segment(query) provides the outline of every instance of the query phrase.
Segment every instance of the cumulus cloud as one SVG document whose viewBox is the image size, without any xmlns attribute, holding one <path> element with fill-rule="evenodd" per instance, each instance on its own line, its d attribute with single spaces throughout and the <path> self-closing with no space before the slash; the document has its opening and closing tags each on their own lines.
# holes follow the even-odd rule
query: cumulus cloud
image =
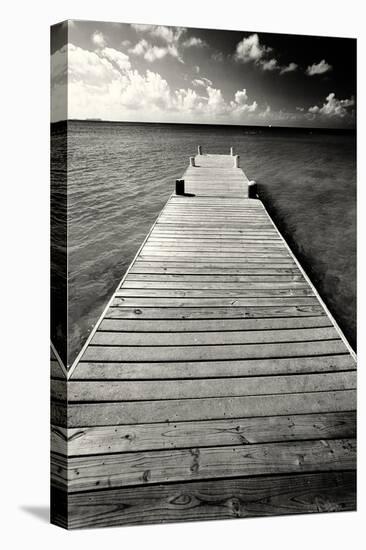
<svg viewBox="0 0 366 550">
<path fill-rule="evenodd" d="M 152 62 L 169 55 L 183 62 L 182 56 L 179 51 L 179 42 L 181 37 L 186 31 L 186 29 L 182 27 L 171 27 L 152 25 L 141 25 L 133 24 L 132 26 L 138 33 L 142 33 L 149 38 L 149 41 L 143 38 L 127 51 L 132 54 L 141 56 L 147 61 Z M 151 40 L 156 43 L 151 44 Z"/>
<path fill-rule="evenodd" d="M 281 67 L 280 74 L 284 74 L 289 72 L 293 72 L 297 70 L 298 66 L 295 62 L 291 62 L 286 66 Z"/>
<path fill-rule="evenodd" d="M 248 101 L 248 97 L 247 92 L 245 88 L 241 89 L 243 90 L 238 90 L 234 96 L 234 101 L 231 101 L 230 104 L 231 109 L 234 116 L 238 116 L 246 112 L 251 113 L 256 112 L 258 105 L 256 101 L 254 101 L 250 104 Z"/>
<path fill-rule="evenodd" d="M 102 48 L 106 46 L 106 41 L 102 32 L 96 30 L 93 34 L 92 37 L 92 42 L 98 47 Z"/>
<path fill-rule="evenodd" d="M 147 61 L 152 62 L 163 58 L 168 55 L 172 56 L 182 62 L 182 60 L 176 47 L 174 44 L 169 45 L 165 46 L 159 46 L 153 45 L 148 42 L 144 39 L 141 39 L 136 45 L 128 50 L 128 52 L 134 55 L 141 56 Z"/>
<path fill-rule="evenodd" d="M 259 114 L 260 117 L 263 118 L 268 118 L 271 113 L 271 107 L 268 105 L 267 105 L 265 110 L 261 111 Z"/>
<path fill-rule="evenodd" d="M 115 64 L 122 71 L 126 70 L 131 68 L 131 64 L 128 55 L 125 54 L 113 48 L 105 47 L 100 51 L 100 55 Z"/>
<path fill-rule="evenodd" d="M 205 77 L 201 77 L 200 79 L 194 79 L 192 80 L 192 84 L 195 86 L 204 86 L 202 87 L 211 86 L 213 84 L 211 80 Z"/>
<path fill-rule="evenodd" d="M 338 100 L 333 92 L 327 96 L 325 101 L 321 107 L 316 105 L 309 108 L 308 112 L 313 115 L 320 115 L 326 117 L 337 117 L 344 118 L 351 115 L 349 108 L 354 106 L 355 104 L 354 98 Z"/>
<path fill-rule="evenodd" d="M 271 71 L 280 69 L 279 65 L 276 59 L 272 58 L 273 59 L 265 60 L 261 60 L 260 63 L 262 69 L 266 71 Z"/>
<path fill-rule="evenodd" d="M 323 74 L 328 72 L 332 70 L 332 66 L 323 59 L 319 63 L 315 63 L 307 67 L 306 72 L 307 75 L 311 76 Z"/>
<path fill-rule="evenodd" d="M 147 24 L 131 24 L 131 27 L 135 29 L 138 32 L 145 32 L 149 30 L 152 26 L 153 25 Z"/>
<path fill-rule="evenodd" d="M 166 79 L 157 72 L 150 70 L 143 72 L 133 69 L 128 55 L 113 48 L 98 46 L 93 52 L 71 44 L 52 54 L 52 82 L 54 97 L 65 97 L 65 87 L 68 80 L 68 118 L 101 118 L 105 120 L 150 120 L 218 122 L 226 122 L 232 120 L 238 123 L 251 118 L 258 109 L 257 101 L 249 100 L 247 89 L 237 90 L 231 100 L 226 99 L 221 89 L 214 87 L 211 80 L 204 77 L 196 78 L 192 88 L 172 89 Z M 64 116 L 61 103 L 55 116 Z M 66 53 L 68 58 L 68 67 L 65 63 Z"/>
<path fill-rule="evenodd" d="M 235 58 L 240 62 L 247 63 L 251 61 L 258 62 L 267 54 L 271 51 L 271 48 L 265 46 L 260 43 L 258 34 L 256 33 L 244 38 L 238 43 L 236 47 Z"/>
<path fill-rule="evenodd" d="M 294 71 L 298 68 L 296 63 L 292 62 L 287 65 L 282 66 L 275 57 L 270 57 L 270 53 L 274 50 L 270 47 L 266 46 L 260 42 L 258 34 L 256 33 L 242 39 L 237 45 L 234 57 L 238 62 L 247 63 L 252 62 L 264 71 L 278 71 L 282 74 Z"/>
<path fill-rule="evenodd" d="M 208 43 L 200 38 L 194 37 L 190 37 L 190 38 L 183 42 L 183 46 L 186 47 L 206 47 Z"/>
</svg>

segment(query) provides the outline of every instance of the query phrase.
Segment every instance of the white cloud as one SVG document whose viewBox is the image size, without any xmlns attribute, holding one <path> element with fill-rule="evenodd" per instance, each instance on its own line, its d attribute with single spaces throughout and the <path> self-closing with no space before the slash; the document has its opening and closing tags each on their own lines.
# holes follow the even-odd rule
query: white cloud
<svg viewBox="0 0 366 550">
<path fill-rule="evenodd" d="M 355 105 L 354 98 L 340 100 L 335 97 L 335 93 L 333 92 L 327 96 L 325 101 L 321 107 L 316 105 L 309 108 L 308 112 L 313 115 L 321 115 L 327 117 L 338 117 L 343 118 L 351 115 L 349 108 Z"/>
<path fill-rule="evenodd" d="M 211 86 L 213 84 L 211 80 L 205 77 L 201 77 L 200 79 L 194 79 L 192 80 L 192 84 L 195 86 L 204 86 L 202 87 Z"/>
<path fill-rule="evenodd" d="M 186 47 L 206 47 L 207 45 L 207 43 L 203 40 L 200 38 L 194 37 L 190 37 L 190 38 L 183 42 L 183 46 Z"/>
<path fill-rule="evenodd" d="M 119 78 L 120 72 L 109 60 L 104 57 L 101 50 L 94 52 L 86 50 L 68 43 L 68 74 L 69 82 L 81 81 L 85 84 L 98 87 L 102 84 L 105 85 L 109 83 L 113 80 Z"/>
<path fill-rule="evenodd" d="M 92 40 L 94 44 L 98 47 L 102 48 L 106 46 L 106 41 L 102 32 L 98 31 L 95 31 L 92 36 Z"/>
<path fill-rule="evenodd" d="M 269 114 L 270 116 L 271 111 L 271 107 L 268 105 L 267 105 L 265 110 L 260 113 L 259 116 L 262 118 L 268 118 Z"/>
<path fill-rule="evenodd" d="M 238 43 L 236 47 L 235 58 L 239 61 L 246 63 L 251 61 L 258 62 L 267 54 L 271 51 L 271 49 L 261 44 L 259 40 L 258 34 L 253 34 L 248 37 L 244 38 Z"/>
<path fill-rule="evenodd" d="M 131 64 L 129 58 L 129 56 L 113 48 L 105 47 L 100 52 L 101 56 L 116 64 L 121 71 L 131 68 Z"/>
<path fill-rule="evenodd" d="M 151 62 L 169 55 L 177 59 L 183 63 L 182 55 L 179 51 L 180 40 L 181 36 L 187 31 L 184 27 L 171 27 L 155 25 L 146 25 L 132 24 L 131 26 L 140 34 L 148 35 L 149 41 L 143 38 L 133 47 L 128 50 L 130 54 L 143 56 L 145 60 Z"/>
<path fill-rule="evenodd" d="M 242 39 L 237 45 L 234 57 L 239 62 L 247 63 L 252 62 L 263 70 L 266 71 L 274 71 L 279 70 L 281 75 L 290 72 L 295 71 L 298 67 L 296 63 L 292 62 L 285 66 L 281 66 L 276 58 L 270 58 L 269 56 L 273 49 L 260 43 L 259 37 L 256 33 Z"/>
<path fill-rule="evenodd" d="M 273 58 L 269 60 L 261 60 L 260 63 L 261 68 L 266 71 L 270 71 L 277 70 L 280 68 L 276 59 Z"/>
<path fill-rule="evenodd" d="M 159 25 L 148 25 L 132 24 L 131 26 L 139 33 L 145 33 L 151 36 L 159 39 L 167 44 L 176 44 L 180 38 L 187 30 L 183 27 L 170 27 Z"/>
<path fill-rule="evenodd" d="M 174 101 L 175 107 L 178 111 L 187 113 L 188 112 L 203 112 L 206 98 L 200 97 L 194 90 L 190 89 L 180 89 L 175 91 L 174 97 Z"/>
<path fill-rule="evenodd" d="M 129 72 L 125 88 L 121 90 L 120 102 L 124 106 L 130 109 L 139 109 L 152 108 L 153 110 L 168 109 L 171 107 L 171 101 L 170 88 L 166 80 L 162 78 L 160 74 L 147 70 L 145 75 L 140 74 L 137 70 Z"/>
<path fill-rule="evenodd" d="M 143 57 L 146 61 L 153 62 L 159 59 L 161 59 L 168 55 L 170 55 L 175 58 L 182 62 L 182 60 L 177 49 L 175 45 L 159 46 L 153 45 L 148 42 L 144 39 L 142 39 L 133 47 L 128 50 L 131 54 Z"/>
<path fill-rule="evenodd" d="M 304 110 L 304 107 L 296 106 L 296 111 L 303 112 L 304 112 L 305 108 Z"/>
<path fill-rule="evenodd" d="M 311 76 L 323 74 L 332 70 L 332 66 L 329 64 L 323 59 L 319 63 L 315 63 L 310 66 L 307 67 L 306 72 L 307 75 Z"/>
<path fill-rule="evenodd" d="M 106 120 L 146 120 L 210 122 L 229 122 L 234 120 L 239 123 L 247 120 L 251 121 L 258 108 L 257 101 L 249 101 L 247 89 L 237 90 L 231 101 L 225 98 L 221 89 L 213 87 L 211 81 L 204 77 L 195 79 L 194 85 L 197 89 L 186 88 L 172 89 L 167 81 L 157 72 L 149 70 L 142 72 L 133 69 L 128 55 L 113 48 L 105 47 L 91 51 L 69 44 L 67 48 L 68 58 L 68 74 L 66 70 L 66 47 L 54 53 L 52 57 L 52 75 L 53 97 L 56 98 L 54 120 L 65 116 L 65 105 L 60 100 L 68 95 L 68 118 L 100 118 Z M 66 79 L 68 75 L 68 89 L 66 92 Z"/>
<path fill-rule="evenodd" d="M 244 104 L 247 102 L 248 98 L 247 94 L 246 89 L 241 89 L 243 90 L 238 90 L 235 94 L 234 99 L 235 97 L 235 102 L 239 104 Z"/>
<path fill-rule="evenodd" d="M 121 45 L 123 48 L 127 48 L 131 46 L 132 45 L 131 41 L 126 39 L 125 41 L 124 39 L 121 43 Z"/>
<path fill-rule="evenodd" d="M 147 24 L 131 24 L 131 27 L 135 29 L 138 32 L 144 32 L 149 31 L 152 26 L 153 25 Z"/>
<path fill-rule="evenodd" d="M 250 104 L 248 102 L 248 97 L 247 92 L 245 88 L 241 89 L 243 90 L 238 90 L 234 96 L 234 101 L 231 101 L 230 104 L 232 115 L 237 117 L 245 113 L 254 113 L 257 109 L 258 105 L 256 101 Z"/>
<path fill-rule="evenodd" d="M 281 67 L 280 74 L 284 74 L 289 72 L 293 72 L 297 70 L 298 66 L 296 63 L 292 62 L 290 62 L 287 66 L 283 66 Z"/>
</svg>

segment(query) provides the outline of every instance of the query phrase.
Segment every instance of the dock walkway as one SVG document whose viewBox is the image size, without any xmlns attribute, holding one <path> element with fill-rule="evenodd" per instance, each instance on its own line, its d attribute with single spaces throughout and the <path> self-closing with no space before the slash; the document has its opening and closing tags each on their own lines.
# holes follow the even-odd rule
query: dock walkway
<svg viewBox="0 0 366 550">
<path fill-rule="evenodd" d="M 248 198 L 248 179 L 230 155 L 198 155 L 184 174 L 186 195 L 171 195 L 69 374 L 66 397 L 64 383 L 56 376 L 53 380 L 52 478 L 55 491 L 67 492 L 68 528 L 211 519 L 355 509 L 355 409 L 356 367 L 354 354 L 269 216 L 260 200 Z"/>
</svg>

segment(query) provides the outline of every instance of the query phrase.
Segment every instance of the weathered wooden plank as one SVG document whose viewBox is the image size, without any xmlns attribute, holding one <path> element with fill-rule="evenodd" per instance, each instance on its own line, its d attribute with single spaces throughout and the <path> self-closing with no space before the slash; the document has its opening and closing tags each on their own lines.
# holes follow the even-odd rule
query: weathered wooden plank
<svg viewBox="0 0 366 550">
<path fill-rule="evenodd" d="M 237 262 L 280 263 L 288 263 L 292 260 L 288 253 L 278 253 L 264 254 L 253 252 L 249 253 L 236 253 L 232 252 L 228 253 L 220 252 L 220 255 L 215 252 L 192 252 L 188 251 L 178 252 L 171 252 L 168 250 L 158 250 L 154 252 L 153 250 L 142 250 L 138 257 L 147 262 L 152 261 L 167 261 L 171 262 L 178 261 L 182 262 L 187 261 L 191 262 L 193 261 L 204 262 L 212 261 L 217 262 L 229 262 L 233 263 Z"/>
<path fill-rule="evenodd" d="M 97 331 L 135 332 L 165 332 L 170 333 L 175 332 L 179 333 L 186 332 L 212 332 L 242 331 L 247 330 L 252 331 L 261 330 L 263 331 L 268 330 L 325 327 L 333 327 L 327 316 L 323 316 L 279 318 L 259 319 L 206 319 L 202 320 L 198 319 L 161 320 L 157 322 L 153 320 L 114 319 L 104 318 Z"/>
<path fill-rule="evenodd" d="M 200 231 L 198 230 L 193 232 L 188 229 L 181 228 L 176 230 L 167 228 L 163 229 L 156 226 L 150 235 L 154 238 L 164 237 L 179 238 L 190 238 L 197 237 L 197 239 L 208 240 L 215 238 L 219 238 L 223 240 L 256 240 L 254 239 L 277 241 L 283 242 L 278 235 L 272 229 L 260 230 L 247 228 L 239 229 L 222 229 L 209 231 L 209 230 Z"/>
<path fill-rule="evenodd" d="M 217 268 L 223 268 L 227 271 L 238 268 L 257 268 L 269 267 L 295 268 L 296 264 L 291 258 L 256 258 L 252 257 L 238 258 L 223 258 L 201 257 L 201 259 L 194 259 L 190 257 L 184 256 L 177 258 L 170 256 L 147 256 L 140 256 L 136 262 L 137 266 L 141 263 L 146 266 L 153 264 L 157 267 L 179 267 L 183 270 L 188 267 L 198 268 L 210 268 L 213 274 Z"/>
<path fill-rule="evenodd" d="M 58 378 L 65 379 L 65 375 L 57 359 L 51 359 L 50 362 L 50 373 L 52 378 Z"/>
<path fill-rule="evenodd" d="M 201 264 L 189 264 L 159 263 L 155 262 L 153 263 L 136 261 L 129 271 L 130 276 L 136 273 L 141 274 L 157 274 L 161 273 L 169 275 L 207 275 L 211 276 L 224 275 L 228 276 L 233 275 L 273 275 L 298 275 L 299 271 L 294 264 L 284 265 L 274 265 L 242 264 L 238 267 L 227 266 L 211 265 L 208 267 Z"/>
<path fill-rule="evenodd" d="M 120 424 L 136 424 L 154 422 L 168 422 L 196 420 L 203 420 L 262 416 L 334 412 L 355 410 L 356 396 L 355 390 L 342 390 L 333 392 L 318 392 L 302 394 L 296 394 L 231 397 L 173 400 L 126 402 L 108 403 L 69 404 L 67 411 L 67 417 L 68 427 L 111 425 Z M 52 412 L 52 424 L 64 426 L 65 405 L 56 402 Z"/>
<path fill-rule="evenodd" d="M 183 253 L 192 252 L 194 258 L 194 253 L 201 252 L 205 255 L 214 253 L 223 255 L 223 257 L 240 254 L 245 257 L 251 257 L 254 255 L 260 255 L 265 254 L 270 257 L 280 255 L 288 256 L 289 255 L 286 249 L 280 245 L 255 245 L 257 243 L 233 245 L 223 245 L 218 242 L 211 244 L 211 246 L 206 243 L 187 244 L 183 242 L 171 244 L 160 240 L 159 242 L 154 242 L 152 241 L 143 248 L 143 253 L 153 255 L 159 252 L 159 254 L 168 252 L 174 255 L 178 252 L 183 255 Z"/>
<path fill-rule="evenodd" d="M 131 363 L 121 362 L 90 362 L 82 360 L 78 365 L 71 379 L 147 379 L 208 378 L 244 376 L 259 376 L 266 375 L 346 371 L 355 369 L 355 362 L 349 354 L 335 355 L 313 357 L 304 357 L 272 359 L 217 361 L 177 362 L 135 362 Z"/>
<path fill-rule="evenodd" d="M 332 340 L 303 342 L 280 343 L 244 344 L 213 345 L 201 346 L 190 345 L 182 346 L 146 346 L 142 347 L 130 346 L 100 346 L 90 345 L 83 355 L 83 359 L 89 361 L 184 361 L 248 359 L 259 358 L 308 356 L 343 353 L 348 351 L 341 339 Z"/>
<path fill-rule="evenodd" d="M 186 289 L 156 288 L 128 288 L 123 285 L 115 294 L 116 298 L 125 297 L 142 298 L 146 297 L 153 298 L 187 298 L 192 300 L 198 298 L 198 299 L 215 298 L 246 298 L 255 299 L 287 297 L 311 297 L 315 295 L 310 287 L 280 288 L 248 289 L 244 288 L 232 289 L 220 288 L 214 289 L 210 288 L 206 289 Z"/>
<path fill-rule="evenodd" d="M 91 341 L 91 345 L 136 346 L 198 346 L 232 344 L 244 344 L 317 341 L 336 339 L 339 338 L 338 332 L 332 327 L 318 327 L 316 328 L 311 328 L 264 330 L 253 330 L 205 332 L 181 332 L 177 333 L 167 332 L 139 332 L 97 331 Z"/>
<path fill-rule="evenodd" d="M 180 308 L 189 307 L 198 307 L 202 308 L 207 307 L 242 307 L 253 306 L 257 307 L 270 306 L 314 306 L 318 304 L 318 300 L 315 296 L 285 297 L 287 296 L 259 297 L 254 298 L 246 297 L 195 297 L 181 297 L 177 298 L 169 297 L 123 297 L 117 296 L 113 299 L 111 307 L 119 307 L 123 306 L 140 308 L 147 307 L 176 307 Z"/>
<path fill-rule="evenodd" d="M 347 371 L 321 374 L 307 374 L 237 378 L 213 379 L 202 378 L 191 380 L 127 381 L 69 381 L 67 385 L 67 396 L 68 402 L 97 402 L 128 401 L 199 398 L 237 396 L 314 392 L 356 389 L 356 373 Z M 51 387 L 51 396 L 55 399 L 65 399 L 65 382 L 58 380 L 52 380 Z"/>
<path fill-rule="evenodd" d="M 54 482 L 63 486 L 67 485 L 69 492 L 81 491 L 151 483 L 156 483 L 242 476 L 299 473 L 322 471 L 353 470 L 356 466 L 356 447 L 354 439 L 282 442 L 244 446 L 196 448 L 188 449 L 152 451 L 95 456 L 72 457 L 66 462 L 64 457 L 54 454 L 51 458 L 51 469 Z"/>
<path fill-rule="evenodd" d="M 291 274 L 279 274 L 234 275 L 227 275 L 223 274 L 213 275 L 200 275 L 199 273 L 195 275 L 160 273 L 162 274 L 143 274 L 130 272 L 125 279 L 126 285 L 132 282 L 134 285 L 141 281 L 151 283 L 155 282 L 162 283 L 187 283 L 200 284 L 213 283 L 217 285 L 229 283 L 238 285 L 238 288 L 245 283 L 255 284 L 268 283 L 282 284 L 287 283 L 303 283 L 305 279 L 301 275 Z"/>
<path fill-rule="evenodd" d="M 209 481 L 146 486 L 70 494 L 68 503 L 69 520 L 68 527 L 72 529 L 77 528 L 129 525 L 211 520 L 280 515 L 328 512 L 350 511 L 356 509 L 356 472 L 330 472 L 326 473 L 303 474 L 278 476 L 262 476 L 255 478 L 239 478 Z"/>
<path fill-rule="evenodd" d="M 295 289 L 307 289 L 310 294 L 312 292 L 305 280 L 299 281 L 277 281 L 276 279 L 267 281 L 260 280 L 258 281 L 222 281 L 218 276 L 214 282 L 208 281 L 208 282 L 200 280 L 196 281 L 187 281 L 180 279 L 166 280 L 164 277 L 154 281 L 142 280 L 134 280 L 130 277 L 127 277 L 124 282 L 121 288 L 126 289 L 152 289 L 195 290 L 220 290 L 224 292 L 226 290 L 249 290 L 253 291 L 258 290 L 275 290 L 282 289 L 286 290 Z"/>
<path fill-rule="evenodd" d="M 356 432 L 356 412 L 350 412 L 246 418 L 190 422 L 143 424 L 128 426 L 110 426 L 73 428 L 69 429 L 53 426 L 51 430 L 51 442 L 53 451 L 64 455 L 75 456 L 142 451 L 149 450 L 215 446 L 246 445 L 282 441 L 355 438 Z"/>
<path fill-rule="evenodd" d="M 266 306 L 216 307 L 213 305 L 209 307 L 131 307 L 126 306 L 122 307 L 112 307 L 107 310 L 105 318 L 134 319 L 225 319 L 245 318 L 247 319 L 256 318 L 297 317 L 320 315 L 325 315 L 324 309 L 318 302 L 311 305 L 292 305 Z"/>
</svg>

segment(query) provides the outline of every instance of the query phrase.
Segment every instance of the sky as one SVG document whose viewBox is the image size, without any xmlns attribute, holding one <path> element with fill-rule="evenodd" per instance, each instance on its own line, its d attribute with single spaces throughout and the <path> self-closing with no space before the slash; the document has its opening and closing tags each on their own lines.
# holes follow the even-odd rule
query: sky
<svg viewBox="0 0 366 550">
<path fill-rule="evenodd" d="M 101 120 L 182 123 L 347 128 L 355 128 L 356 62 L 356 39 L 260 33 L 255 31 L 234 31 L 88 21 L 68 21 L 53 27 L 51 33 L 51 90 L 52 120 L 97 118 Z M 67 114 L 64 108 L 67 93 Z"/>
</svg>

